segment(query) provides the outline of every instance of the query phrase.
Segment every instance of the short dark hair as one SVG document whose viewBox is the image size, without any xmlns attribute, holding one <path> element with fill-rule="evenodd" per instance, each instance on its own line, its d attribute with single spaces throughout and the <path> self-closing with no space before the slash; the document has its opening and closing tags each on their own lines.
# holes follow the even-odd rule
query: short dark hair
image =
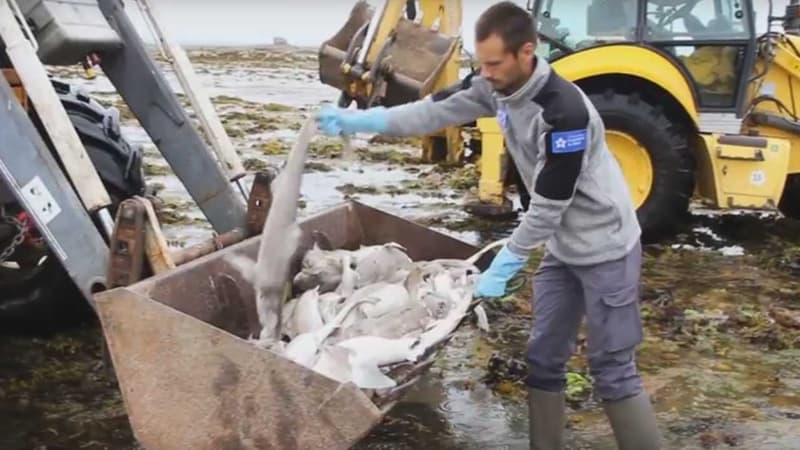
<svg viewBox="0 0 800 450">
<path fill-rule="evenodd" d="M 504 1 L 492 5 L 481 14 L 475 25 L 475 36 L 477 42 L 482 42 L 494 34 L 498 34 L 502 39 L 507 51 L 515 53 L 525 44 L 529 42 L 536 44 L 537 40 L 536 25 L 530 13 L 521 7 L 510 1 Z"/>
</svg>

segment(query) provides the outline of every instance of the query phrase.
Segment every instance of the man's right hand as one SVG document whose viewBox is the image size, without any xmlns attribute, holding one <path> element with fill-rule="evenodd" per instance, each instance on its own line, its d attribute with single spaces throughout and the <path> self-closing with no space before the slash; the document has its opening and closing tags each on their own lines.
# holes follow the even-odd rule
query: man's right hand
<svg viewBox="0 0 800 450">
<path fill-rule="evenodd" d="M 484 297 L 491 298 L 504 296 L 506 292 L 507 284 L 518 272 L 524 268 L 528 261 L 527 257 L 513 253 L 508 247 L 508 245 L 504 245 L 492 261 L 488 269 L 480 274 L 474 293 L 475 297 Z"/>
<path fill-rule="evenodd" d="M 351 110 L 337 107 L 330 105 L 325 105 L 321 107 L 316 120 L 319 127 L 322 132 L 330 136 L 338 136 L 342 134 L 353 134 L 357 132 L 365 132 L 382 133 L 386 131 L 387 125 L 387 110 L 383 107 L 375 107 L 364 110 Z"/>
</svg>

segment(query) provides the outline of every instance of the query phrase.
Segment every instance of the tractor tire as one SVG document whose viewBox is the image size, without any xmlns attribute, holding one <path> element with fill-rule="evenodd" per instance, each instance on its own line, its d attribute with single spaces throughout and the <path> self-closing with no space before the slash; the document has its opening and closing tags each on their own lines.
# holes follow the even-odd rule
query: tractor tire
<svg viewBox="0 0 800 450">
<path fill-rule="evenodd" d="M 783 194 L 778 204 L 778 208 L 785 217 L 792 219 L 800 219 L 800 175 L 792 174 L 787 177 Z"/>
<path fill-rule="evenodd" d="M 92 310 L 55 255 L 48 248 L 40 265 L 15 273 L 9 273 L 11 269 L 0 267 L 0 329 L 16 333 L 33 333 L 37 334 L 56 331 L 78 324 L 93 317 Z M 121 136 L 119 114 L 115 108 L 106 109 L 98 102 L 68 84 L 51 81 L 111 199 L 110 211 L 113 218 L 121 201 L 136 195 L 145 195 L 145 186 L 141 148 L 132 146 Z M 38 118 L 32 113 L 32 120 L 42 134 L 46 143 L 51 144 Z M 57 154 L 53 152 L 54 157 L 61 164 Z M 99 230 L 100 224 L 95 219 L 95 225 Z"/>
<path fill-rule="evenodd" d="M 695 163 L 688 144 L 688 131 L 682 124 L 671 120 L 667 117 L 661 107 L 647 102 L 636 93 L 626 94 L 609 89 L 601 93 L 591 93 L 589 97 L 603 119 L 607 132 L 619 132 L 633 138 L 646 151 L 650 166 L 640 170 L 651 170 L 649 191 L 637 207 L 637 214 L 644 241 L 653 241 L 666 237 L 675 232 L 685 221 L 689 206 L 689 202 L 694 190 L 694 171 Z M 632 174 L 626 173 L 626 179 Z"/>
</svg>

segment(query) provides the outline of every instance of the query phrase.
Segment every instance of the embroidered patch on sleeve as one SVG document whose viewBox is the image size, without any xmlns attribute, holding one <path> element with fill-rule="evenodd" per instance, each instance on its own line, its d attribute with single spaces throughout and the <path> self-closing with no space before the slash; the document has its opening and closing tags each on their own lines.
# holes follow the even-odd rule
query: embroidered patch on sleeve
<svg viewBox="0 0 800 450">
<path fill-rule="evenodd" d="M 585 150 L 587 145 L 587 129 L 578 129 L 576 130 L 554 132 L 550 133 L 550 144 L 552 153 L 556 154 L 577 152 Z"/>
</svg>

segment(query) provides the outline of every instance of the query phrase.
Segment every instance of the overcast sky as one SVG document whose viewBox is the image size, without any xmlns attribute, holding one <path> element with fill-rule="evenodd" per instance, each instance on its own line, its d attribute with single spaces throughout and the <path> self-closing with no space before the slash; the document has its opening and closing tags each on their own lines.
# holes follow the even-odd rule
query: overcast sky
<svg viewBox="0 0 800 450">
<path fill-rule="evenodd" d="M 271 43 L 274 36 L 285 37 L 291 44 L 316 46 L 333 35 L 346 21 L 356 0 L 299 0 L 294 2 L 285 0 L 150 0 L 168 25 L 171 32 L 180 43 L 188 45 L 207 44 L 235 45 Z M 463 0 L 462 29 L 466 31 L 465 40 L 471 41 L 472 27 L 478 15 L 493 1 Z M 143 28 L 137 2 L 133 0 L 124 0 L 129 15 L 143 33 L 143 38 L 150 41 L 147 29 Z M 368 0 L 371 5 L 379 5 L 378 0 Z M 514 2 L 524 6 L 525 0 Z"/>
<path fill-rule="evenodd" d="M 158 9 L 172 34 L 184 45 L 256 45 L 270 43 L 277 36 L 286 38 L 292 44 L 306 46 L 317 46 L 336 32 L 344 23 L 356 0 L 150 0 Z M 484 9 L 496 1 L 462 0 L 462 31 L 465 48 L 471 51 L 473 47 L 472 38 L 474 22 Z M 150 43 L 150 34 L 144 26 L 136 2 L 132 0 L 124 0 L 129 15 L 139 28 L 144 39 Z M 758 29 L 763 31 L 767 10 L 767 0 L 755 0 L 758 14 Z M 774 15 L 781 15 L 788 0 L 774 0 Z M 525 5 L 527 0 L 516 0 L 516 4 Z M 379 4 L 379 0 L 368 0 L 373 5 Z M 555 0 L 560 1 L 577 1 L 573 0 Z"/>
</svg>

